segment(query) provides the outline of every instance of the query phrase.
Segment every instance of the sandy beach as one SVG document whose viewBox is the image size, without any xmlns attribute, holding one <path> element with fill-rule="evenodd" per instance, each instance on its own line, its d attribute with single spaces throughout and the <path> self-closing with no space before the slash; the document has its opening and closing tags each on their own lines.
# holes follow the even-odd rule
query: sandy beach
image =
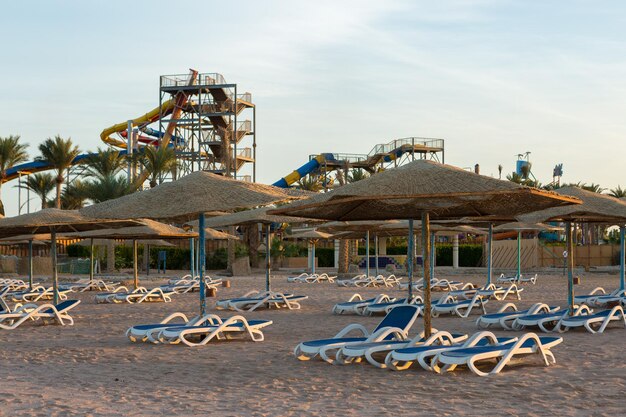
<svg viewBox="0 0 626 417">
<path fill-rule="evenodd" d="M 564 343 L 554 348 L 557 365 L 545 368 L 538 358 L 526 358 L 521 365 L 507 368 L 499 376 L 480 378 L 466 370 L 440 375 L 416 369 L 400 372 L 377 369 L 367 364 L 333 366 L 319 361 L 299 362 L 292 354 L 293 347 L 302 340 L 330 337 L 349 323 L 361 323 L 372 329 L 379 322 L 379 317 L 335 316 L 329 312 L 334 303 L 347 300 L 356 291 L 330 284 L 290 284 L 282 273 L 274 278 L 274 289 L 309 295 L 299 311 L 277 310 L 246 313 L 246 317 L 271 319 L 275 323 L 265 330 L 265 341 L 258 343 L 247 341 L 220 342 L 197 348 L 130 343 L 123 334 L 130 325 L 157 322 L 172 312 L 197 313 L 198 293 L 175 296 L 171 303 L 128 305 L 94 304 L 94 292 L 73 294 L 83 302 L 74 310 L 75 326 L 41 326 L 28 324 L 16 330 L 0 332 L 2 381 L 0 385 L 0 416 L 131 416 L 164 415 L 266 416 L 335 415 L 354 416 L 401 415 L 569 415 L 623 415 L 626 365 L 623 348 L 626 330 L 615 325 L 603 334 L 592 335 L 583 330 L 564 333 Z M 526 284 L 518 308 L 538 302 L 565 305 L 566 278 L 559 273 L 551 276 L 540 275 L 537 285 Z M 218 299 L 236 296 L 263 286 L 263 276 L 232 278 L 232 288 L 219 288 Z M 613 289 L 619 284 L 617 274 L 586 274 L 575 292 L 583 294 L 598 286 Z M 469 318 L 435 317 L 435 328 L 470 333 L 475 332 L 476 313 Z M 364 296 L 383 293 L 400 296 L 400 290 L 386 289 L 356 290 Z M 468 275 L 461 279 L 483 285 L 484 276 Z M 503 302 L 489 301 L 487 311 L 496 311 Z M 422 329 L 421 318 L 411 331 L 412 336 Z M 220 316 L 227 317 L 236 313 L 221 311 Z M 502 335 L 520 334 L 516 332 L 496 332 Z M 213 299 L 209 301 L 211 311 L 215 311 Z"/>
</svg>

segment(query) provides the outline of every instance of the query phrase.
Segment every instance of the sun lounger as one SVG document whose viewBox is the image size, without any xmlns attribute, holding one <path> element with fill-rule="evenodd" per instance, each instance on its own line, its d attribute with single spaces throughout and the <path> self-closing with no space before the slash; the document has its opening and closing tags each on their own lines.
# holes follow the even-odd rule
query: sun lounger
<svg viewBox="0 0 626 417">
<path fill-rule="evenodd" d="M 54 295 L 53 287 L 34 286 L 32 290 L 27 290 L 20 292 L 14 292 L 6 294 L 5 297 L 10 300 L 15 301 L 36 302 L 42 300 L 51 300 Z M 63 290 L 59 289 L 58 292 L 60 300 L 67 300 L 67 294 L 72 291 L 68 290 Z"/>
<path fill-rule="evenodd" d="M 624 297 L 626 297 L 626 290 L 614 290 L 611 294 L 599 295 L 592 297 L 587 297 L 583 303 L 591 307 L 604 307 L 610 304 L 619 304 Z"/>
<path fill-rule="evenodd" d="M 369 305 L 388 302 L 392 299 L 388 295 L 384 294 L 380 294 L 375 297 L 365 299 L 364 300 L 360 294 L 357 293 L 352 295 L 350 299 L 346 302 L 338 303 L 333 307 L 332 312 L 334 314 L 355 314 L 362 315 L 365 308 Z"/>
<path fill-rule="evenodd" d="M 478 292 L 472 299 L 453 302 L 438 303 L 432 305 L 432 313 L 433 317 L 437 317 L 442 314 L 454 314 L 464 318 L 468 317 L 471 313 L 474 307 L 480 306 L 484 314 L 486 313 L 485 304 L 489 301 L 483 298 Z"/>
<path fill-rule="evenodd" d="M 601 287 L 594 288 L 589 294 L 579 295 L 575 295 L 574 299 L 574 303 L 587 304 L 587 301 L 592 300 L 600 296 L 607 295 L 612 296 L 616 296 L 622 291 L 619 289 L 614 290 L 609 293 L 607 293 L 605 289 Z"/>
<path fill-rule="evenodd" d="M 301 360 L 309 360 L 319 356 L 322 359 L 328 362 L 332 362 L 334 354 L 337 350 L 349 344 L 387 340 L 405 340 L 409 330 L 418 317 L 419 309 L 414 306 L 401 306 L 391 310 L 371 333 L 362 324 L 351 324 L 347 326 L 331 338 L 306 341 L 298 344 L 294 350 L 295 357 Z M 360 336 L 348 337 L 351 332 L 355 332 L 360 334 Z"/>
<path fill-rule="evenodd" d="M 130 292 L 126 286 L 120 286 L 112 291 L 108 292 L 99 293 L 95 295 L 94 299 L 96 303 L 115 303 L 115 296 L 119 294 L 145 293 L 149 291 L 144 287 L 139 287 Z"/>
<path fill-rule="evenodd" d="M 0 314 L 0 329 L 11 330 L 15 329 L 28 320 L 40 321 L 45 324 L 55 322 L 62 325 L 73 325 L 74 321 L 68 312 L 73 308 L 80 303 L 80 300 L 66 300 L 56 305 L 48 304 L 37 305 L 35 304 L 26 304 L 18 308 L 14 312 Z"/>
<path fill-rule="evenodd" d="M 339 364 L 344 365 L 361 361 L 365 359 L 371 364 L 379 368 L 387 368 L 384 359 L 389 351 L 397 349 L 417 346 L 440 345 L 446 345 L 457 344 L 467 339 L 467 334 L 454 334 L 444 331 L 438 331 L 433 328 L 433 333 L 428 339 L 424 339 L 424 334 L 421 333 L 412 339 L 408 340 L 385 340 L 374 342 L 368 342 L 351 344 L 344 346 L 336 352 L 333 364 Z M 382 356 L 382 361 L 376 358 Z"/>
<path fill-rule="evenodd" d="M 242 316 L 234 316 L 223 320 L 216 316 L 209 324 L 194 326 L 180 326 L 167 328 L 160 331 L 158 337 L 159 343 L 176 344 L 180 343 L 190 346 L 200 346 L 205 345 L 213 340 L 225 340 L 249 336 L 254 342 L 259 342 L 264 340 L 264 335 L 262 329 L 272 324 L 271 320 L 248 320 Z"/>
<path fill-rule="evenodd" d="M 373 303 L 366 305 L 364 309 L 362 309 L 361 315 L 367 315 L 386 314 L 392 309 L 398 306 L 403 305 L 422 305 L 423 301 L 422 297 L 420 295 L 416 295 L 411 298 L 412 299 L 404 298 L 393 299 L 386 302 Z"/>
<path fill-rule="evenodd" d="M 77 292 L 83 292 L 95 290 L 100 291 L 112 291 L 121 283 L 117 282 L 106 282 L 101 279 L 82 279 L 75 282 L 69 283 L 63 283 L 59 284 L 59 290 L 67 290 Z"/>
<path fill-rule="evenodd" d="M 158 287 L 157 288 L 153 288 L 144 293 L 137 292 L 131 293 L 122 293 L 124 292 L 115 293 L 113 300 L 114 303 L 121 303 L 123 302 L 136 304 L 144 302 L 171 302 L 171 296 L 177 292 L 171 291 L 164 291 L 162 288 Z"/>
<path fill-rule="evenodd" d="M 569 315 L 569 309 L 559 310 L 552 312 L 543 313 L 520 316 L 513 321 L 511 325 L 513 330 L 522 330 L 528 327 L 538 327 L 541 331 L 546 332 L 554 331 L 562 318 Z M 591 309 L 585 305 L 581 305 L 579 306 L 575 306 L 574 316 L 585 315 L 591 314 Z"/>
<path fill-rule="evenodd" d="M 522 300 L 520 294 L 523 290 L 523 288 L 518 288 L 517 284 L 511 284 L 508 288 L 501 287 L 497 287 L 492 284 L 486 288 L 478 289 L 476 292 L 486 299 L 504 300 L 511 296 L 515 296 L 518 300 Z"/>
<path fill-rule="evenodd" d="M 349 279 L 347 279 L 335 280 L 335 282 L 338 286 L 347 287 L 352 287 L 363 286 L 371 280 L 371 277 L 368 278 L 365 274 L 361 274 Z"/>
<path fill-rule="evenodd" d="M 287 308 L 292 310 L 301 308 L 300 301 L 308 299 L 308 296 L 303 296 L 287 293 L 283 293 L 271 291 L 267 292 L 250 291 L 241 297 L 219 300 L 216 303 L 216 309 L 226 309 L 238 311 L 252 311 L 263 308 Z"/>
<path fill-rule="evenodd" d="M 506 303 L 495 313 L 491 313 L 485 314 L 478 318 L 476 322 L 477 327 L 481 329 L 499 327 L 505 330 L 513 330 L 512 325 L 515 320 L 520 317 L 538 314 L 549 313 L 553 313 L 558 311 L 560 307 L 552 307 L 542 303 L 536 303 L 527 309 L 518 311 L 516 305 L 512 303 Z"/>
<path fill-rule="evenodd" d="M 158 333 L 167 328 L 171 328 L 185 326 L 194 326 L 202 323 L 207 324 L 217 324 L 217 321 L 213 318 L 220 318 L 212 313 L 204 316 L 196 316 L 188 319 L 185 314 L 177 312 L 169 315 L 159 323 L 136 325 L 131 327 L 127 330 L 126 335 L 132 343 L 137 341 L 146 342 L 158 343 Z M 182 320 L 182 322 L 173 322 L 178 319 Z"/>
<path fill-rule="evenodd" d="M 433 369 L 439 372 L 451 371 L 455 369 L 459 366 L 466 366 L 475 374 L 481 376 L 493 375 L 498 373 L 515 358 L 521 356 L 535 355 L 540 355 L 546 367 L 557 362 L 551 351 L 553 347 L 559 344 L 564 340 L 560 337 L 540 337 L 533 333 L 526 333 L 513 343 L 484 346 L 477 346 L 443 351 L 437 354 L 431 364 L 437 363 L 436 368 L 433 364 Z M 490 371 L 486 372 L 478 368 L 478 365 L 495 361 L 495 366 L 490 363 L 491 368 Z"/>
<path fill-rule="evenodd" d="M 486 331 L 481 331 L 471 336 L 462 343 L 449 344 L 445 339 L 440 340 L 439 343 L 432 343 L 429 345 L 421 345 L 402 348 L 393 350 L 388 353 L 384 362 L 386 367 L 392 370 L 397 371 L 405 370 L 416 364 L 426 370 L 433 370 L 432 359 L 441 352 L 457 349 L 461 349 L 470 347 L 514 343 L 517 339 L 516 337 L 506 338 L 498 338 L 492 332 Z"/>
<path fill-rule="evenodd" d="M 622 306 L 616 306 L 611 309 L 608 309 L 595 312 L 592 314 L 573 316 L 563 316 L 556 326 L 555 330 L 563 332 L 576 327 L 583 327 L 591 333 L 603 333 L 609 324 L 614 323 L 623 324 L 626 329 L 626 315 Z"/>
</svg>

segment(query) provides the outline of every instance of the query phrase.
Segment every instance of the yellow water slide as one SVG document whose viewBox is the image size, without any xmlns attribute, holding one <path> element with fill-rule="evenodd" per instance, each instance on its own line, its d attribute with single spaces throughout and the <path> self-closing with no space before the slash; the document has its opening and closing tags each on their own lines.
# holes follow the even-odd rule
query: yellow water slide
<svg viewBox="0 0 626 417">
<path fill-rule="evenodd" d="M 162 106 L 163 110 L 161 112 L 161 107 L 157 107 L 151 111 L 137 118 L 132 120 L 133 126 L 139 126 L 146 125 L 155 121 L 158 120 L 162 113 L 163 116 L 170 114 L 174 109 L 175 105 L 175 101 L 172 99 L 163 103 Z M 123 123 L 116 124 L 103 130 L 100 135 L 102 141 L 107 144 L 119 148 L 126 149 L 127 145 L 126 140 L 119 139 L 112 136 L 112 135 L 126 131 L 128 127 L 128 122 L 121 122 Z"/>
</svg>

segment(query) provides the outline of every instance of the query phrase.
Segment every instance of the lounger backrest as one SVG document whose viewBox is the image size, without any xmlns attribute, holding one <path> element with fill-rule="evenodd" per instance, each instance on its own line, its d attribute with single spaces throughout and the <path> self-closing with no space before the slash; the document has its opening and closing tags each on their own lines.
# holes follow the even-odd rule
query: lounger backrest
<svg viewBox="0 0 626 417">
<path fill-rule="evenodd" d="M 410 328 L 416 319 L 419 311 L 417 306 L 413 305 L 407 305 L 405 306 L 399 306 L 392 309 L 378 325 L 375 330 L 376 331 L 385 327 L 394 327 L 402 329 L 406 331 Z"/>
<path fill-rule="evenodd" d="M 71 309 L 81 302 L 79 301 L 81 300 L 65 300 L 55 306 L 57 311 L 60 313 Z M 46 313 L 53 313 L 52 309 L 48 309 L 43 312 Z"/>
</svg>

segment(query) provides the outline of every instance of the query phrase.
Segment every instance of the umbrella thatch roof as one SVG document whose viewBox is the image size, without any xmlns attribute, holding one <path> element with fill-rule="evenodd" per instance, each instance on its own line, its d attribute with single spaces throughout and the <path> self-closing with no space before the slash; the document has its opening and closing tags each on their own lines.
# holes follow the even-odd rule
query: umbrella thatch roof
<svg viewBox="0 0 626 417">
<path fill-rule="evenodd" d="M 392 220 L 372 221 L 367 220 L 363 221 L 334 221 L 328 222 L 318 225 L 319 230 L 331 232 L 341 232 L 345 231 L 350 232 L 356 232 L 360 231 L 364 232 L 368 231 L 380 230 L 388 226 L 392 226 L 401 223 L 397 220 Z"/>
<path fill-rule="evenodd" d="M 558 226 L 553 226 L 548 224 L 540 223 L 509 222 L 509 223 L 502 224 L 493 228 L 493 232 L 516 231 L 556 231 L 563 230 L 563 228 Z"/>
<path fill-rule="evenodd" d="M 77 232 L 89 230 L 137 225 L 142 223 L 134 220 L 125 220 L 99 219 L 85 216 L 74 210 L 62 210 L 50 208 L 35 212 L 13 217 L 7 217 L 0 219 L 0 237 L 7 237 L 26 234 L 30 235 L 45 232 L 49 232 L 53 231 L 61 233 L 72 232 Z"/>
<path fill-rule="evenodd" d="M 573 186 L 558 188 L 555 192 L 564 196 L 577 198 L 581 200 L 582 204 L 570 206 L 557 207 L 541 210 L 518 216 L 519 222 L 536 223 L 550 221 L 561 221 L 586 222 L 622 224 L 626 222 L 626 201 L 606 195 L 589 191 Z"/>
<path fill-rule="evenodd" d="M 79 238 L 92 238 L 115 239 L 153 239 L 166 238 L 170 239 L 175 238 L 190 238 L 198 236 L 193 232 L 188 232 L 180 228 L 151 220 L 143 219 L 142 222 L 145 225 L 112 229 L 95 230 L 77 233 L 65 234 L 65 236 Z"/>
<path fill-rule="evenodd" d="M 285 237 L 290 238 L 313 239 L 328 239 L 333 237 L 333 235 L 328 233 L 326 233 L 316 230 L 306 230 L 308 231 L 304 231 L 293 234 Z"/>
<path fill-rule="evenodd" d="M 30 240 L 41 242 L 50 241 L 52 236 L 48 233 L 40 233 L 38 234 L 29 234 L 17 235 L 5 238 L 0 238 L 0 242 L 7 242 L 24 241 L 28 242 Z M 62 239 L 60 236 L 58 239 Z"/>
<path fill-rule="evenodd" d="M 317 220 L 286 216 L 269 215 L 267 212 L 275 207 L 262 207 L 255 209 L 241 211 L 227 215 L 209 218 L 205 220 L 205 225 L 208 227 L 224 227 L 238 225 L 264 223 L 262 224 L 279 223 L 299 223 L 316 222 Z M 186 223 L 196 228 L 198 227 L 198 221 L 196 220 L 188 223 Z"/>
<path fill-rule="evenodd" d="M 423 212 L 428 212 L 433 219 L 456 219 L 469 216 L 511 216 L 549 207 L 577 203 L 578 199 L 480 175 L 454 167 L 427 160 L 419 160 L 394 169 L 387 170 L 360 181 L 346 185 L 325 194 L 317 195 L 305 200 L 291 203 L 273 210 L 269 214 L 283 214 L 332 220 L 378 220 L 419 218 Z"/>
<path fill-rule="evenodd" d="M 176 181 L 164 183 L 152 189 L 135 193 L 116 199 L 107 201 L 80 209 L 81 213 L 90 217 L 119 219 L 126 218 L 173 219 L 189 220 L 196 218 L 202 213 L 217 211 L 225 211 L 266 205 L 277 202 L 300 198 L 308 195 L 294 190 L 286 189 L 255 183 L 240 181 L 202 171 L 198 171 L 181 178 Z"/>
</svg>

